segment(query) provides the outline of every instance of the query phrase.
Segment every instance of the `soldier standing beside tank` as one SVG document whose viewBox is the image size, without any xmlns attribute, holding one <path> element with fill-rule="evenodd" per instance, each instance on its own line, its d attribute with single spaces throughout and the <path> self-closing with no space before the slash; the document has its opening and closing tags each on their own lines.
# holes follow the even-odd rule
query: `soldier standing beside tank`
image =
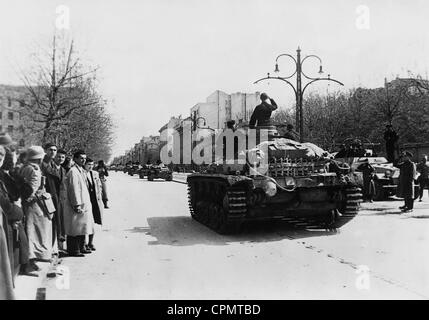
<svg viewBox="0 0 429 320">
<path fill-rule="evenodd" d="M 265 93 L 261 93 L 260 98 L 262 102 L 257 106 L 255 108 L 252 114 L 249 122 L 249 126 L 250 128 L 254 128 L 256 126 L 260 127 L 263 126 L 269 126 L 271 125 L 270 118 L 273 111 L 277 109 L 277 105 L 276 102 Z M 266 102 L 269 99 L 271 103 Z"/>
<path fill-rule="evenodd" d="M 384 139 L 386 143 L 386 149 L 387 159 L 388 161 L 393 163 L 395 160 L 395 153 L 397 145 L 398 140 L 399 138 L 397 134 L 393 129 L 392 125 L 388 124 L 387 126 L 386 124 L 386 130 L 384 133 Z"/>
<path fill-rule="evenodd" d="M 414 203 L 414 181 L 416 174 L 416 165 L 411 160 L 412 156 L 413 156 L 410 152 L 406 151 L 401 156 L 400 162 L 396 165 L 400 168 L 400 172 L 398 189 L 399 191 L 398 196 L 404 198 L 405 202 L 404 206 L 401 206 L 400 209 L 404 212 L 412 212 Z"/>
<path fill-rule="evenodd" d="M 368 159 L 365 159 L 363 163 L 358 166 L 357 169 L 358 170 L 362 172 L 363 180 L 363 193 L 364 199 L 370 202 L 373 202 L 375 191 L 374 174 L 375 170 L 373 166 L 369 163 Z"/>
</svg>

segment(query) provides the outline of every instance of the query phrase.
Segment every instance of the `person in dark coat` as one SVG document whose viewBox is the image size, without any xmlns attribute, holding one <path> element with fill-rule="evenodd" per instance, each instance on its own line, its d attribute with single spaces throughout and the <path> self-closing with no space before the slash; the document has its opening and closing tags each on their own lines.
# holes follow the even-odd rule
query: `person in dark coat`
<svg viewBox="0 0 429 320">
<path fill-rule="evenodd" d="M 25 229 L 24 215 L 22 209 L 18 206 L 16 204 L 21 197 L 27 197 L 31 192 L 28 186 L 26 187 L 22 178 L 17 173 L 14 168 L 16 161 L 16 155 L 14 150 L 9 147 L 5 147 L 6 153 L 5 158 L 0 170 L 0 201 L 2 204 L 4 211 L 8 217 L 9 237 L 11 246 L 10 247 L 11 268 L 14 276 L 15 277 L 20 270 L 25 274 L 35 276 L 32 271 L 27 269 L 27 265 L 29 262 L 29 247 L 28 240 Z"/>
<path fill-rule="evenodd" d="M 395 160 L 395 153 L 397 145 L 398 140 L 399 138 L 397 134 L 393 129 L 392 125 L 388 124 L 387 126 L 386 124 L 386 130 L 384 133 L 384 138 L 386 145 L 386 149 L 387 159 L 388 161 L 393 163 Z"/>
<path fill-rule="evenodd" d="M 54 143 L 49 143 L 44 146 L 45 155 L 40 166 L 43 175 L 46 179 L 46 191 L 51 194 L 52 200 L 56 210 L 53 217 L 52 224 L 53 229 L 52 231 L 53 249 L 53 253 L 57 255 L 61 243 L 65 241 L 64 235 L 60 235 L 61 229 L 61 222 L 59 214 L 58 216 L 59 198 L 59 189 L 60 185 L 59 180 L 61 179 L 59 170 L 57 165 L 55 164 L 54 159 L 57 153 L 57 147 Z"/>
<path fill-rule="evenodd" d="M 365 159 L 364 163 L 360 164 L 357 168 L 357 170 L 362 172 L 363 180 L 363 195 L 364 199 L 370 201 L 368 202 L 373 202 L 373 200 L 375 193 L 374 173 L 375 171 L 374 167 L 369 163 L 368 159 Z"/>
<path fill-rule="evenodd" d="M 90 196 L 94 221 L 95 225 L 96 224 L 102 225 L 103 204 L 102 197 L 102 183 L 99 176 L 98 172 L 93 170 L 94 166 L 94 161 L 88 157 L 85 164 L 85 168 L 87 172 L 88 189 Z M 94 233 L 89 235 L 88 239 L 87 250 L 96 251 L 95 247 L 93 243 Z"/>
<path fill-rule="evenodd" d="M 421 158 L 421 162 L 417 165 L 417 170 L 420 174 L 418 178 L 419 188 L 419 202 L 421 202 L 422 201 L 424 189 L 429 187 L 429 164 L 427 160 L 427 156 L 425 155 Z"/>
<path fill-rule="evenodd" d="M 277 105 L 275 101 L 269 97 L 266 93 L 262 93 L 260 96 L 262 103 L 255 107 L 250 119 L 249 126 L 250 128 L 254 128 L 256 126 L 260 127 L 261 126 L 269 126 L 271 125 L 270 118 L 273 111 L 277 109 Z M 266 102 L 269 99 L 271 103 Z"/>
<path fill-rule="evenodd" d="M 404 206 L 401 206 L 400 209 L 404 212 L 412 212 L 414 203 L 414 181 L 416 174 L 416 166 L 411 160 L 413 155 L 407 151 L 402 154 L 400 161 L 397 166 L 400 168 L 399 184 L 398 189 L 399 191 L 398 196 L 404 198 L 405 202 Z"/>
</svg>

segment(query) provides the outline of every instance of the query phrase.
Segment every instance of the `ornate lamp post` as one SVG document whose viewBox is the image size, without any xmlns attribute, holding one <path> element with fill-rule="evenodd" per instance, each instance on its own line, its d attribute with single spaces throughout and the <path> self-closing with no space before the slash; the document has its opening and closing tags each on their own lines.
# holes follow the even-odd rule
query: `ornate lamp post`
<svg viewBox="0 0 429 320">
<path fill-rule="evenodd" d="M 275 77 L 270 76 L 270 73 L 267 73 L 267 77 L 261 78 L 254 82 L 254 85 L 261 81 L 275 79 L 280 80 L 286 83 L 291 86 L 294 91 L 296 98 L 296 126 L 299 132 L 300 136 L 300 141 L 303 142 L 304 134 L 303 112 L 302 109 L 303 95 L 306 88 L 311 84 L 317 81 L 325 80 L 326 81 L 332 81 L 344 86 L 344 84 L 337 80 L 330 78 L 330 74 L 326 77 L 310 77 L 305 74 L 302 70 L 302 65 L 306 59 L 311 58 L 315 58 L 319 60 L 320 64 L 319 70 L 319 74 L 323 75 L 322 62 L 321 58 L 315 55 L 311 55 L 305 56 L 301 61 L 301 50 L 298 46 L 296 58 L 289 54 L 281 54 L 277 56 L 276 61 L 275 68 L 274 72 L 278 73 L 280 71 L 278 63 L 279 58 L 285 56 L 291 58 L 295 64 L 295 71 L 291 75 L 283 77 L 279 76 Z M 292 78 L 296 74 L 296 88 L 288 79 Z M 302 76 L 303 76 L 310 81 L 302 87 Z"/>
</svg>

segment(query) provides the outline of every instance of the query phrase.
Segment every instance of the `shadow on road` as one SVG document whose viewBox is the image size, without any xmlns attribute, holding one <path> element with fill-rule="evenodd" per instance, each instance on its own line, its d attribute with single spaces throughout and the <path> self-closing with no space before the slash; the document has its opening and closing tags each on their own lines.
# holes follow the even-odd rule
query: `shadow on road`
<svg viewBox="0 0 429 320">
<path fill-rule="evenodd" d="M 239 234 L 231 235 L 221 235 L 202 225 L 195 221 L 191 217 L 177 216 L 170 217 L 151 217 L 147 219 L 149 227 L 136 227 L 126 230 L 131 233 L 142 233 L 156 238 L 148 243 L 152 245 L 188 246 L 201 244 L 210 245 L 227 245 L 231 243 L 251 243 L 280 241 L 286 239 L 299 239 L 312 237 L 331 236 L 337 234 L 334 232 L 330 232 L 322 230 L 311 230 L 297 229 L 282 221 L 268 222 L 246 223 Z"/>
</svg>

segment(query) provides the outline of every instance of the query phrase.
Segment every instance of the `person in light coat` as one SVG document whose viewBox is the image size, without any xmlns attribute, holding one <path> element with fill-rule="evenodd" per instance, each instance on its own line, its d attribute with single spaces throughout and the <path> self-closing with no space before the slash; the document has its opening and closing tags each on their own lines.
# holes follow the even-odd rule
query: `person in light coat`
<svg viewBox="0 0 429 320">
<path fill-rule="evenodd" d="M 32 146 L 27 149 L 27 161 L 20 169 L 19 173 L 27 185 L 31 187 L 32 192 L 30 196 L 22 199 L 22 206 L 25 216 L 25 224 L 29 245 L 29 251 L 30 267 L 37 271 L 39 268 L 35 263 L 36 260 L 41 261 L 50 261 L 52 257 L 52 224 L 51 217 L 45 213 L 36 197 L 38 193 L 43 192 L 44 188 L 42 184 L 42 173 L 40 168 L 40 164 L 45 154 L 43 148 L 39 146 Z"/>
<path fill-rule="evenodd" d="M 62 185 L 60 194 L 60 198 L 63 203 L 63 210 L 64 226 L 67 239 L 67 250 L 69 255 L 81 257 L 92 252 L 85 248 L 85 236 L 94 233 L 94 224 L 91 201 L 88 189 L 87 178 L 87 174 L 84 166 L 86 159 L 86 154 L 82 149 L 74 153 L 73 159 L 75 163 L 67 173 Z"/>
</svg>

